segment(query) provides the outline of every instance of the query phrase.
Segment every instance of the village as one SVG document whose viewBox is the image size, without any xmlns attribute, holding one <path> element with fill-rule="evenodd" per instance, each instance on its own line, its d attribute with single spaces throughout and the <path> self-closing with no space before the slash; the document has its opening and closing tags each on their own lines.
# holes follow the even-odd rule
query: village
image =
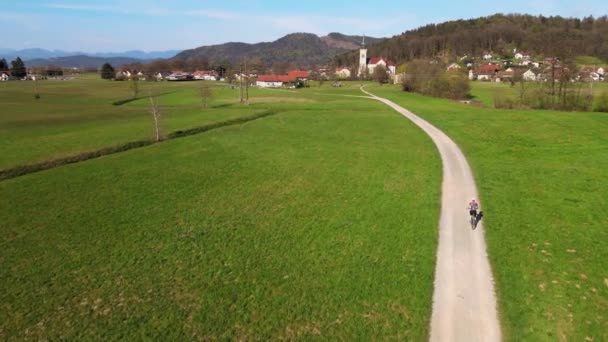
<svg viewBox="0 0 608 342">
<path fill-rule="evenodd" d="M 324 67 L 306 70 L 292 69 L 285 73 L 275 73 L 263 74 L 239 72 L 229 72 L 222 68 L 218 70 L 200 70 L 190 71 L 180 70 L 147 72 L 131 68 L 124 68 L 116 73 L 111 79 L 121 81 L 133 79 L 155 81 L 211 81 L 246 82 L 250 85 L 262 88 L 279 88 L 283 87 L 294 88 L 307 86 L 309 80 L 325 81 L 358 80 L 372 79 L 377 68 L 386 71 L 386 81 L 395 84 L 402 83 L 407 74 L 407 64 L 399 65 L 384 56 L 368 57 L 364 42 L 359 51 L 359 63 L 355 66 Z M 540 82 L 564 80 L 586 82 L 601 82 L 606 80 L 606 73 L 608 66 L 580 65 L 574 73 L 557 57 L 537 58 L 526 52 L 518 52 L 515 48 L 509 57 L 487 52 L 479 56 L 471 57 L 467 55 L 457 58 L 453 63 L 445 63 L 447 72 L 468 74 L 469 81 L 502 82 L 512 82 L 519 81 Z M 9 69 L 0 70 L 0 81 L 54 79 L 59 75 L 61 80 L 72 79 L 64 76 L 62 68 L 50 67 L 45 70 L 28 68 L 26 76 L 14 76 Z M 82 72 L 77 68 L 71 68 L 64 72 L 72 74 Z M 443 63 L 437 58 L 427 61 L 432 64 Z"/>
</svg>

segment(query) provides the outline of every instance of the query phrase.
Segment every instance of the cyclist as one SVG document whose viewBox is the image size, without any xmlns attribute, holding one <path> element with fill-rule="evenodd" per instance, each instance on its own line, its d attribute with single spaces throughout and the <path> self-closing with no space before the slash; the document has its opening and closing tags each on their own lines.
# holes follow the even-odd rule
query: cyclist
<svg viewBox="0 0 608 342">
<path fill-rule="evenodd" d="M 472 218 L 475 217 L 476 219 L 477 215 L 477 212 L 479 208 L 479 205 L 474 198 L 469 203 L 467 207 L 467 208 L 469 211 L 469 213 Z"/>
</svg>

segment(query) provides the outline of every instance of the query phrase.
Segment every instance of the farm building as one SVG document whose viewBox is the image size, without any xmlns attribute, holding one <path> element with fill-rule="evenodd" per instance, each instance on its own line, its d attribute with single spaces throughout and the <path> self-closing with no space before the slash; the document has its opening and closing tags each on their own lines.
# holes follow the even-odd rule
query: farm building
<svg viewBox="0 0 608 342">
<path fill-rule="evenodd" d="M 297 81 L 306 81 L 309 76 L 309 71 L 294 70 L 289 72 L 285 75 L 260 75 L 257 77 L 256 86 L 263 88 L 276 88 L 286 86 L 294 86 Z"/>
<path fill-rule="evenodd" d="M 351 72 L 348 68 L 344 67 L 338 67 L 340 68 L 336 68 L 335 74 L 337 78 L 344 79 L 350 78 L 351 76 Z"/>
<path fill-rule="evenodd" d="M 202 71 L 198 70 L 194 72 L 193 71 L 192 75 L 195 80 L 210 80 L 214 81 L 217 80 L 218 76 L 216 71 L 210 70 L 204 70 Z"/>
</svg>

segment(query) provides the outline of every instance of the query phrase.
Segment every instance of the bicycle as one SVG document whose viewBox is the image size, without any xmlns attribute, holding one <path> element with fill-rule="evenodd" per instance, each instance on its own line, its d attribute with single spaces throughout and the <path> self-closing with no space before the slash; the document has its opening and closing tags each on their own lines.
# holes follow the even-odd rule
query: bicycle
<svg viewBox="0 0 608 342">
<path fill-rule="evenodd" d="M 471 214 L 470 217 L 470 221 L 471 227 L 473 230 L 476 229 L 477 224 L 478 222 L 476 216 L 476 214 Z"/>
<path fill-rule="evenodd" d="M 471 211 L 470 214 L 470 221 L 471 227 L 473 230 L 476 229 L 477 226 L 479 222 L 483 217 L 483 211 L 476 212 Z"/>
</svg>

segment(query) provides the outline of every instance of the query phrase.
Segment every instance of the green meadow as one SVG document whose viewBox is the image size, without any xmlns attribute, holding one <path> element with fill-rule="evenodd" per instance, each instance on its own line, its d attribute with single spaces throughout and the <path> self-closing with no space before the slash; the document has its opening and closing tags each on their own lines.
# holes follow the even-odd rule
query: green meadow
<svg viewBox="0 0 608 342">
<path fill-rule="evenodd" d="M 452 137 L 463 149 L 473 169 L 482 202 L 490 258 L 496 283 L 500 312 L 505 340 L 522 341 L 552 341 L 556 340 L 599 341 L 608 339 L 608 248 L 605 243 L 608 239 L 608 183 L 605 179 L 608 166 L 608 114 L 601 113 L 501 110 L 483 108 L 401 92 L 396 87 L 376 86 L 368 89 L 377 95 L 389 98 L 428 120 Z"/>
<path fill-rule="evenodd" d="M 75 81 L 40 81 L 41 100 L 34 100 L 30 82 L 0 82 L 0 99 L 6 109 L 0 117 L 0 168 L 36 162 L 152 137 L 152 119 L 148 111 L 147 92 L 158 94 L 164 134 L 270 111 L 272 116 L 0 182 L 0 339 L 25 339 L 230 339 L 266 340 L 285 339 L 372 339 L 424 340 L 428 338 L 440 197 L 441 165 L 434 145 L 419 129 L 379 102 L 361 98 L 360 83 L 346 82 L 338 89 L 329 82 L 300 90 L 250 89 L 250 105 L 238 104 L 239 91 L 213 82 L 214 97 L 209 109 L 202 108 L 199 92 L 202 82 L 168 83 L 140 83 L 140 99 L 116 106 L 111 103 L 132 97 L 128 82 L 107 82 L 85 76 Z M 608 259 L 607 239 L 608 185 L 604 180 L 608 166 L 608 115 L 600 113 L 575 113 L 492 109 L 493 91 L 514 92 L 507 84 L 473 82 L 473 95 L 488 107 L 478 107 L 401 92 L 396 86 L 367 85 L 369 91 L 399 103 L 444 130 L 462 147 L 474 171 L 484 211 L 488 252 L 495 278 L 504 340 L 602 340 L 608 338 L 608 275 L 603 261 Z"/>
<path fill-rule="evenodd" d="M 138 100 L 115 106 L 114 102 L 131 99 L 133 95 L 129 82 L 105 81 L 86 75 L 80 79 L 69 81 L 48 80 L 39 82 L 40 100 L 35 100 L 33 82 L 0 82 L 0 102 L 3 106 L 3 113 L 0 117 L 0 147 L 4 152 L 0 157 L 0 169 L 72 155 L 105 147 L 153 137 L 153 120 L 149 110 L 149 94 L 158 95 L 158 102 L 161 108 L 162 123 L 161 127 L 166 134 L 176 131 L 255 114 L 257 108 L 235 106 L 235 98 L 238 104 L 238 91 L 219 83 L 209 82 L 204 84 L 212 87 L 214 95 L 209 108 L 203 110 L 202 100 L 199 95 L 203 82 L 139 82 Z"/>
<path fill-rule="evenodd" d="M 518 103 L 522 90 L 521 89 L 521 83 L 516 83 L 512 86 L 507 82 L 495 83 L 497 82 L 490 82 L 476 81 L 474 82 L 470 82 L 471 88 L 471 94 L 474 100 L 489 108 L 494 108 L 495 104 L 495 97 L 498 96 L 503 99 L 508 98 L 513 100 Z M 594 97 L 594 105 L 597 106 L 599 97 L 604 94 L 608 94 L 608 82 L 595 82 L 591 83 L 576 83 L 575 86 L 580 86 L 582 94 L 589 93 L 593 93 Z M 524 93 L 528 93 L 532 90 L 539 86 L 536 82 L 526 82 L 525 84 Z"/>
<path fill-rule="evenodd" d="M 159 98 L 169 131 L 251 112 L 273 110 L 275 115 L 80 163 L 68 165 L 0 182 L 0 338 L 8 340 L 184 340 L 275 340 L 279 339 L 372 340 L 423 340 L 428 337 L 440 197 L 441 163 L 432 142 L 420 130 L 381 104 L 362 98 L 319 95 L 318 91 L 341 92 L 328 86 L 296 93 L 276 90 L 252 90 L 251 106 L 240 105 L 232 89 L 222 88 L 211 109 L 201 110 L 196 93 L 197 82 L 155 85 L 170 93 Z M 31 101 L 26 89 L 15 89 L 20 83 L 12 83 L 0 92 L 4 98 L 13 101 L 2 125 L 2 151 L 13 150 L 1 160 L 3 165 L 13 165 L 152 135 L 145 100 L 132 102 L 119 109 L 110 102 L 129 96 L 127 85 L 91 80 L 58 84 L 45 83 L 42 98 L 49 108 Z M 355 93 L 356 87 L 348 86 L 343 93 Z"/>
</svg>

